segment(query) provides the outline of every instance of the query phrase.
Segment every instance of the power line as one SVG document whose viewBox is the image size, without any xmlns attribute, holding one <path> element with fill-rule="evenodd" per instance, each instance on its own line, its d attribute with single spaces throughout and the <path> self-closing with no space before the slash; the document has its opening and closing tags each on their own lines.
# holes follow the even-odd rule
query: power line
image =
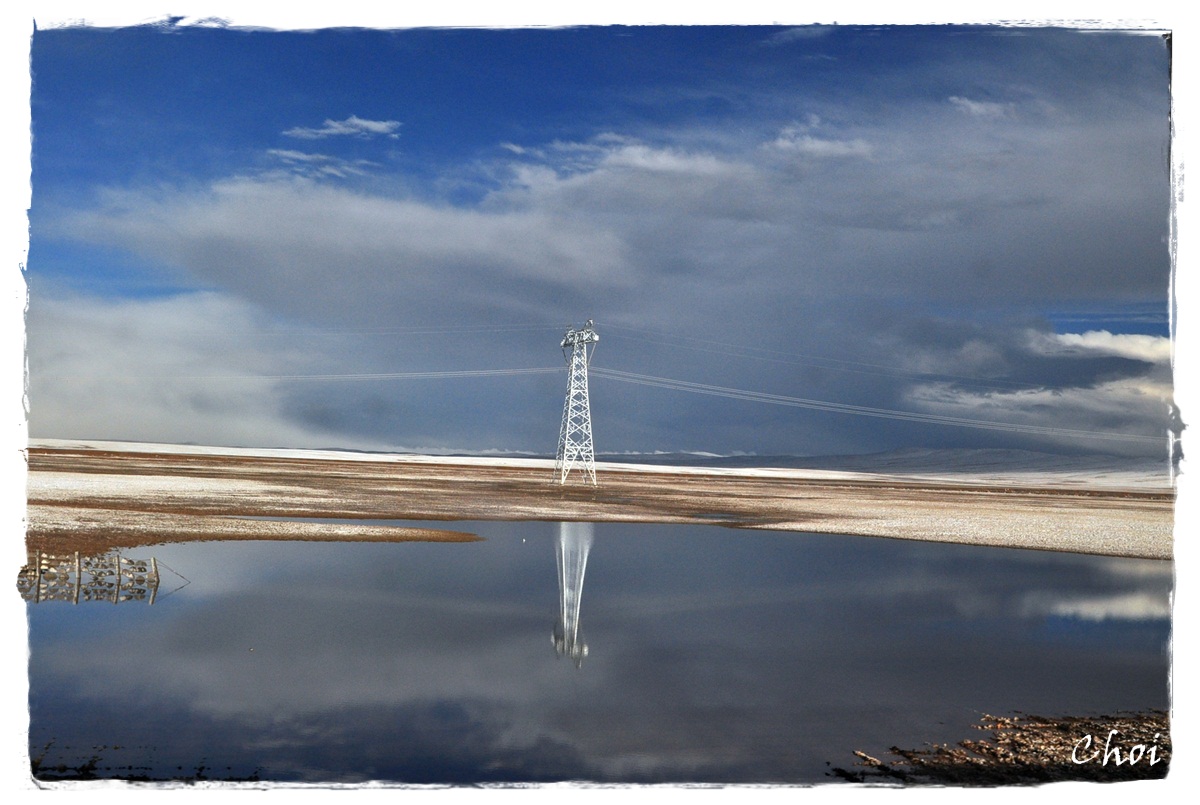
<svg viewBox="0 0 1200 805">
<path fill-rule="evenodd" d="M 554 325 L 536 324 L 493 324 L 491 325 L 439 325 L 401 327 L 395 326 L 339 328 L 291 328 L 285 327 L 267 328 L 260 331 L 265 334 L 344 334 L 367 335 L 432 335 L 505 332 L 516 332 L 557 331 L 558 327 Z"/>
<path fill-rule="evenodd" d="M 595 376 L 628 383 L 748 401 L 830 412 L 914 422 L 1048 436 L 1098 439 L 1152 443 L 1160 443 L 1162 439 L 1157 437 L 1001 422 L 855 405 L 766 393 L 641 374 L 592 366 L 591 371 Z M 101 379 L 157 380 L 308 381 L 433 380 L 478 377 L 498 377 L 541 374 L 562 374 L 563 367 L 464 370 L 412 372 L 325 374 L 233 375 L 87 375 L 31 372 L 32 377 L 63 377 Z"/>
<path fill-rule="evenodd" d="M 1044 435 L 1160 443 L 1162 438 L 1127 434 L 1080 430 L 973 419 L 828 402 L 676 380 L 609 369 L 593 367 L 591 372 L 596 376 L 629 383 L 749 401 L 872 417 L 954 426 Z"/>
<path fill-rule="evenodd" d="M 819 356 L 761 347 L 750 347 L 674 333 L 664 333 L 660 335 L 656 331 L 619 325 L 607 325 L 611 328 L 654 335 L 653 340 L 633 335 L 614 333 L 614 337 L 649 343 L 676 342 L 676 346 L 691 350 L 742 358 L 818 368 L 823 370 L 881 376 L 934 380 L 951 380 L 962 384 L 1001 389 L 1038 389 L 1040 385 L 1000 379 L 939 373 L 910 372 L 883 365 Z"/>
<path fill-rule="evenodd" d="M 546 368 L 512 369 L 472 370 L 390 373 L 329 374 L 325 375 L 287 375 L 261 376 L 267 379 L 286 380 L 359 380 L 392 379 L 406 380 L 411 379 L 443 379 L 469 377 L 480 377 L 543 374 L 549 373 L 560 374 L 564 370 L 560 367 Z"/>
<path fill-rule="evenodd" d="M 397 380 L 420 379 L 446 379 L 453 378 L 522 375 L 551 373 L 560 374 L 564 371 L 562 367 L 545 368 L 473 370 L 382 373 L 320 374 L 238 375 L 88 375 L 32 372 L 31 377 L 62 377 L 98 379 L 163 380 L 221 380 L 248 381 L 267 380 L 290 381 L 343 381 L 393 379 Z"/>
</svg>

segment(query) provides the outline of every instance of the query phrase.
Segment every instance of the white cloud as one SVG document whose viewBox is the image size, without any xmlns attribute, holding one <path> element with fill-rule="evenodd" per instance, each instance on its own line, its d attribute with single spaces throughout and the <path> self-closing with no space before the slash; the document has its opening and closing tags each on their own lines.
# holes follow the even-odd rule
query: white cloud
<svg viewBox="0 0 1200 805">
<path fill-rule="evenodd" d="M 320 162 L 332 160 L 334 158 L 326 155 L 309 153 L 292 150 L 282 149 L 269 149 L 267 153 L 272 156 L 288 162 Z"/>
<path fill-rule="evenodd" d="M 1138 377 L 1103 382 L 1092 386 L 1049 389 L 1044 388 L 982 392 L 968 391 L 943 383 L 921 384 L 908 393 L 908 401 L 919 410 L 944 415 L 1054 429 L 1040 437 L 1051 443 L 1077 448 L 1084 447 L 1104 452 L 1145 454 L 1154 446 L 1151 440 L 1160 440 L 1162 454 L 1167 450 L 1167 413 L 1172 397 L 1172 386 L 1169 379 Z M 1096 432 L 1118 438 L 1085 437 L 1068 431 Z M 1146 437 L 1146 442 L 1123 439 L 1124 436 Z"/>
<path fill-rule="evenodd" d="M 873 147 L 866 141 L 858 138 L 849 140 L 826 139 L 815 137 L 805 132 L 805 127 L 788 127 L 770 144 L 773 148 L 786 152 L 815 158 L 872 157 Z"/>
<path fill-rule="evenodd" d="M 367 160 L 347 160 L 332 156 L 286 149 L 268 149 L 267 154 L 283 163 L 291 174 L 305 176 L 331 176 L 342 178 L 353 175 L 366 175 L 365 167 L 378 165 Z"/>
<path fill-rule="evenodd" d="M 1169 337 L 1138 334 L 1115 334 L 1105 330 L 1080 333 L 1062 333 L 1052 334 L 1033 332 L 1029 334 L 1030 345 L 1037 351 L 1047 354 L 1100 354 L 1118 356 L 1158 364 L 1168 364 L 1171 357 L 1171 343 Z"/>
<path fill-rule="evenodd" d="M 393 139 L 399 138 L 398 130 L 402 124 L 398 121 L 373 121 L 352 115 L 346 119 L 341 121 L 326 119 L 323 126 L 319 128 L 296 127 L 282 132 L 286 136 L 303 139 L 321 139 L 333 136 L 351 136 L 366 137 L 383 135 Z"/>
<path fill-rule="evenodd" d="M 73 230 L 190 271 L 204 283 L 213 283 L 275 310 L 392 322 L 397 317 L 420 320 L 440 314 L 470 318 L 483 308 L 503 307 L 507 299 L 523 311 L 531 287 L 603 284 L 610 289 L 624 284 L 627 262 L 620 239 L 585 219 L 546 208 L 513 207 L 488 211 L 361 194 L 303 179 L 238 178 L 220 182 L 203 192 L 163 196 L 115 192 L 105 212 L 76 217 Z"/>
<path fill-rule="evenodd" d="M 972 100 L 961 96 L 951 96 L 948 100 L 956 108 L 969 116 L 984 119 L 1000 119 L 1014 117 L 1016 112 L 1015 104 Z"/>
<path fill-rule="evenodd" d="M 324 155 L 282 148 L 272 152 L 295 176 L 233 177 L 201 189 L 117 190 L 89 211 L 42 223 L 40 233 L 122 248 L 142 261 L 181 268 L 200 287 L 216 287 L 274 313 L 361 324 L 573 320 L 591 316 L 743 344 L 767 343 L 869 363 L 862 332 L 879 333 L 879 320 L 846 312 L 853 297 L 883 300 L 900 326 L 904 300 L 944 306 L 1017 302 L 1086 287 L 1093 293 L 1142 291 L 1149 271 L 1128 272 L 1139 256 L 1120 253 L 1126 240 L 1111 222 L 1127 223 L 1126 210 L 1096 206 L 1096 197 L 1060 181 L 1080 167 L 1072 158 L 1073 131 L 1044 133 L 1030 145 L 1056 155 L 1061 176 L 995 168 L 1007 157 L 959 116 L 943 111 L 950 131 L 936 144 L 908 130 L 859 129 L 850 137 L 818 137 L 816 117 L 782 130 L 774 144 L 747 136 L 738 148 L 643 141 L 619 133 L 534 147 L 504 146 L 478 186 L 488 188 L 478 202 L 454 204 L 405 191 L 404 178 L 373 177 L 370 192 L 320 182 L 316 171 L 352 169 Z M 1153 434 L 1170 394 L 1169 380 L 1146 380 L 1075 389 L 970 395 L 946 386 L 918 386 L 910 401 L 918 410 L 1039 425 Z M 944 341 L 916 346 L 897 365 L 939 373 L 1003 376 L 1013 333 L 989 334 L 951 350 Z M 706 437 L 678 445 L 632 440 L 619 447 L 763 450 L 767 440 L 782 434 L 792 450 L 818 451 L 830 435 L 752 427 L 722 422 L 734 436 L 719 444 Z M 1036 353 L 1162 354 L 1166 341 L 1081 333 L 1078 343 L 1048 337 Z M 754 389 L 778 381 L 731 362 L 706 379 L 703 364 L 675 362 L 659 374 Z M 848 372 L 787 393 L 871 404 Z M 882 407 L 899 407 L 895 383 Z M 542 366 L 540 355 L 510 366 Z M 936 238 L 924 235 L 914 223 L 938 230 Z"/>
<path fill-rule="evenodd" d="M 613 132 L 583 141 L 507 148 L 477 186 L 489 188 L 479 204 L 454 205 L 400 193 L 402 176 L 390 192 L 358 193 L 270 177 L 228 179 L 204 193 L 113 192 L 97 209 L 60 225 L 60 232 L 126 248 L 137 254 L 187 267 L 204 281 L 259 287 L 258 301 L 269 305 L 267 284 L 287 299 L 306 290 L 335 305 L 360 290 L 368 294 L 353 304 L 368 313 L 398 302 L 391 289 L 408 284 L 409 296 L 433 289 L 437 277 L 470 294 L 482 277 L 503 303 L 518 295 L 512 282 L 544 279 L 548 287 L 524 289 L 525 295 L 546 299 L 549 286 L 564 291 L 582 282 L 585 294 L 607 282 L 621 294 L 636 280 L 652 283 L 641 290 L 657 294 L 656 279 L 685 272 L 695 280 L 754 275 L 760 281 L 746 291 L 773 294 L 787 284 L 790 296 L 804 298 L 845 291 L 959 300 L 1078 287 L 1085 281 L 1096 291 L 1123 290 L 1142 276 L 1110 267 L 1121 254 L 1104 246 L 1113 227 L 1084 231 L 1092 220 L 1065 222 L 1079 236 L 1069 239 L 1072 249 L 1104 251 L 1094 259 L 1066 254 L 1059 221 L 1070 216 L 1096 215 L 1092 197 L 1049 177 L 997 170 L 992 161 L 946 158 L 946 146 L 901 130 L 889 132 L 885 152 L 876 150 L 874 128 L 850 137 L 821 137 L 812 131 L 822 122 L 814 117 L 783 130 L 767 150 L 743 142 L 741 149 L 652 144 Z M 295 172 L 316 178 L 320 169 L 346 174 L 360 167 L 280 148 L 272 154 Z M 978 152 L 970 126 L 947 139 L 967 155 Z M 1041 150 L 1067 148 L 1074 133 L 1036 141 Z M 330 292 L 323 281 L 332 266 L 353 266 Z M 1053 274 L 1042 269 L 1046 258 L 1071 268 Z M 921 229 L 946 233 L 935 239 L 910 236 Z M 1004 254 L 1004 271 L 990 269 L 995 254 Z M 1025 234 L 1017 241 L 1006 234 L 1015 226 Z"/>
<path fill-rule="evenodd" d="M 713 155 L 688 153 L 666 148 L 653 148 L 645 145 L 631 144 L 606 151 L 600 166 L 607 168 L 631 169 L 652 172 L 665 172 L 698 176 L 710 176 L 727 174 L 735 169 L 727 162 Z"/>
<path fill-rule="evenodd" d="M 218 294 L 197 293 L 167 298 L 117 301 L 39 296 L 31 305 L 28 324 L 30 348 L 30 436 L 37 438 L 105 438 L 229 445 L 322 445 L 329 437 L 289 423 L 282 410 L 283 393 L 271 376 L 302 359 L 283 344 L 263 339 L 255 325 L 256 314 L 251 306 Z"/>
</svg>

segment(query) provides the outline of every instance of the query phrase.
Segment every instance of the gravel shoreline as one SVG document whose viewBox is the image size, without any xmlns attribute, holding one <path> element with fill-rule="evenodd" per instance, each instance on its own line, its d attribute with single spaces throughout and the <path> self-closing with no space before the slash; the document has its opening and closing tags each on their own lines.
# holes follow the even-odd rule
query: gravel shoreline
<svg viewBox="0 0 1200 805">
<path fill-rule="evenodd" d="M 859 759 L 853 769 L 833 768 L 829 776 L 850 782 L 875 784 L 972 786 L 1027 785 L 1069 781 L 1112 782 L 1165 778 L 1168 772 L 1172 751 L 1169 714 L 1158 710 L 1100 716 L 1050 718 L 1021 714 L 1009 717 L 983 716 L 976 728 L 990 733 L 983 740 L 965 740 L 956 745 L 934 745 L 919 749 L 890 748 L 890 753 L 899 759 L 886 762 L 860 751 L 853 752 Z"/>
</svg>

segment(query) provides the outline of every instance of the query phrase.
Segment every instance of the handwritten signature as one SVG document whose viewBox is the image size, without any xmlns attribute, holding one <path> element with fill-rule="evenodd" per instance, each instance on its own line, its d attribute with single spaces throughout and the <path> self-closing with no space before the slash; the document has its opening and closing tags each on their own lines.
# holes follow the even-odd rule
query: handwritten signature
<svg viewBox="0 0 1200 805">
<path fill-rule="evenodd" d="M 1138 743 L 1124 748 L 1119 738 L 1115 742 L 1113 737 L 1119 735 L 1118 730 L 1110 730 L 1104 742 L 1103 749 L 1099 748 L 1099 742 L 1090 734 L 1085 735 L 1075 743 L 1071 755 L 1072 762 L 1079 765 L 1095 762 L 1105 766 L 1109 765 L 1120 766 L 1124 764 L 1135 765 L 1144 759 L 1148 759 L 1148 765 L 1153 766 L 1162 761 L 1158 756 L 1159 748 L 1157 742 L 1161 733 L 1154 734 L 1154 742 L 1147 744 Z"/>
</svg>

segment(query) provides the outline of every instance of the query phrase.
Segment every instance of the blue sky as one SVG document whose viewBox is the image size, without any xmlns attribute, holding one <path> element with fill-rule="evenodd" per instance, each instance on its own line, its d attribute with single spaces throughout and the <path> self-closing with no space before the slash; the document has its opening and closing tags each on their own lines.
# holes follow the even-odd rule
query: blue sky
<svg viewBox="0 0 1200 805">
<path fill-rule="evenodd" d="M 795 405 L 776 405 L 594 377 L 591 397 L 600 452 L 693 450 L 720 453 L 864 453 L 907 447 L 1000 447 L 1164 456 L 1172 387 L 1168 331 L 1170 159 L 1168 50 L 1155 34 L 983 26 L 595 27 L 532 30 L 325 30 L 313 32 L 153 26 L 37 30 L 31 47 L 33 144 L 28 332 L 30 436 L 269 446 L 553 452 L 566 380 L 558 342 L 564 329 L 593 317 L 601 335 L 596 368 L 785 397 Z M 395 379 L 382 374 L 552 368 L 564 373 Z M 854 413 L 814 410 L 806 401 L 857 407 Z"/>
</svg>

